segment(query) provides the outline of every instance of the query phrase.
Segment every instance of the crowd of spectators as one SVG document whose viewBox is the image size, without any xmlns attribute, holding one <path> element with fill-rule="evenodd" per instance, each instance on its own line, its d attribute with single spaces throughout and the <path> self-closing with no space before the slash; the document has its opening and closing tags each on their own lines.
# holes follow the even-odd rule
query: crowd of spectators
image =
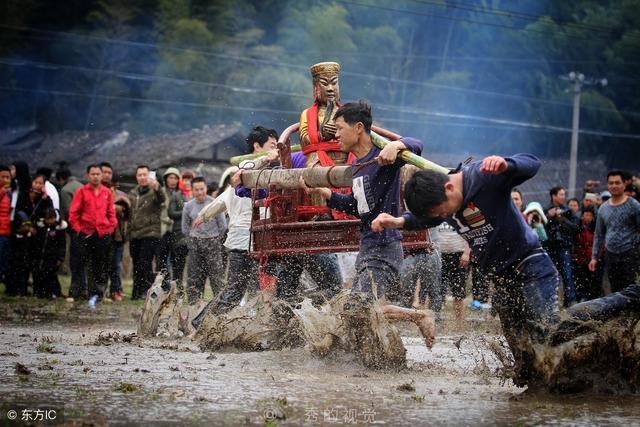
<svg viewBox="0 0 640 427">
<path fill-rule="evenodd" d="M 16 161 L 10 166 L 0 166 L 0 279 L 6 286 L 6 295 L 26 296 L 31 282 L 33 295 L 42 298 L 65 297 L 67 301 L 88 300 L 92 306 L 105 299 L 118 302 L 125 298 L 121 277 L 123 257 L 127 245 L 132 261 L 133 285 L 130 299 L 144 299 L 158 271 L 175 281 L 191 303 L 202 298 L 207 278 L 215 294 L 222 291 L 222 302 L 237 302 L 244 287 L 236 284 L 232 287 L 233 299 L 224 292 L 226 274 L 235 284 L 239 272 L 243 282 L 257 281 L 257 270 L 240 261 L 247 251 L 249 199 L 237 198 L 233 189 L 221 195 L 227 211 L 202 224 L 197 217 L 220 190 L 192 172 L 169 166 L 160 177 L 145 164 L 135 168 L 136 185 L 127 193 L 121 191 L 117 176 L 109 163 L 87 165 L 84 185 L 63 165 L 56 172 L 42 167 L 31 176 L 26 162 Z M 564 306 L 602 296 L 606 290 L 616 291 L 635 281 L 640 268 L 640 207 L 637 188 L 628 172 L 614 170 L 607 173 L 607 191 L 596 192 L 597 181 L 587 181 L 581 198 L 566 199 L 566 191 L 562 186 L 551 187 L 546 207 L 539 201 L 526 201 L 519 189 L 513 189 L 511 195 L 524 220 L 535 230 L 542 244 L 553 260 L 562 280 Z M 400 295 L 404 305 L 418 307 L 429 306 L 438 313 L 442 307 L 445 294 L 449 289 L 453 297 L 455 318 L 462 319 L 468 277 L 471 272 L 473 291 L 472 309 L 490 308 L 487 282 L 492 278 L 482 276 L 474 267 L 474 259 L 467 244 L 450 227 L 442 226 L 429 230 L 434 248 L 405 260 Z M 67 259 L 70 276 L 69 294 L 63 296 L 57 272 Z M 236 227 L 223 247 L 229 221 L 242 223 L 242 242 L 237 236 Z M 251 140 L 250 148 L 267 150 L 267 142 Z M 231 259 L 231 269 L 224 266 L 227 258 Z M 336 267 L 336 261 L 320 263 Z M 272 133 L 262 139 L 275 140 Z M 249 270 L 255 278 L 245 278 Z"/>
<path fill-rule="evenodd" d="M 566 200 L 566 190 L 561 185 L 549 189 L 549 204 L 544 208 L 539 201 L 531 201 L 524 207 L 519 189 L 513 189 L 512 196 L 515 204 L 520 207 L 527 222 L 537 233 L 543 246 L 552 258 L 562 280 L 565 306 L 603 296 L 606 289 L 614 293 L 635 282 L 640 271 L 640 207 L 638 192 L 631 173 L 621 170 L 610 170 L 607 175 L 607 190 L 599 192 L 594 191 L 601 182 L 592 180 L 586 181 L 581 199 L 573 198 Z"/>
<path fill-rule="evenodd" d="M 157 272 L 163 272 L 168 279 L 174 279 L 182 290 L 187 253 L 192 252 L 187 281 L 197 297 L 201 296 L 206 276 L 210 279 L 215 291 L 219 290 L 222 275 L 221 238 L 226 229 L 225 216 L 219 214 L 213 227 L 200 227 L 196 232 L 191 230 L 183 210 L 188 214 L 212 199 L 208 194 L 205 181 L 190 171 L 169 167 L 159 180 L 147 165 L 138 165 L 135 171 L 136 185 L 128 194 L 120 190 L 117 176 L 108 162 L 87 165 L 85 185 L 69 171 L 69 167 L 61 166 L 54 174 L 51 169 L 41 168 L 32 176 L 25 162 L 17 161 L 9 166 L 0 166 L 0 281 L 4 283 L 8 296 L 28 296 L 30 282 L 33 296 L 44 298 L 66 297 L 66 301 L 87 300 L 92 307 L 104 299 L 118 302 L 125 298 L 121 277 L 124 250 L 127 242 L 132 261 L 133 279 L 132 300 L 145 298 Z M 57 273 L 67 258 L 71 282 L 68 294 L 63 296 Z M 211 259 L 210 248 L 217 248 L 217 259 Z M 218 266 L 209 272 L 209 265 Z M 205 251 L 206 258 L 199 257 Z M 219 191 L 215 184 L 213 192 Z M 50 181 L 55 175 L 55 184 Z"/>
</svg>

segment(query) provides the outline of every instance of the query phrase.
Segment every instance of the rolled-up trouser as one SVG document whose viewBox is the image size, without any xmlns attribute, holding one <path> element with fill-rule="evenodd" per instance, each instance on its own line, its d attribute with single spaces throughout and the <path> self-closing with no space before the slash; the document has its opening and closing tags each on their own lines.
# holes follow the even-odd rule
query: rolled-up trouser
<svg viewBox="0 0 640 427">
<path fill-rule="evenodd" d="M 222 245 L 218 237 L 211 238 L 191 238 L 188 245 L 189 249 L 187 292 L 188 298 L 190 305 L 196 302 L 203 296 L 206 279 L 209 278 L 210 284 L 214 297 L 222 287 L 224 270 L 222 263 Z"/>
</svg>

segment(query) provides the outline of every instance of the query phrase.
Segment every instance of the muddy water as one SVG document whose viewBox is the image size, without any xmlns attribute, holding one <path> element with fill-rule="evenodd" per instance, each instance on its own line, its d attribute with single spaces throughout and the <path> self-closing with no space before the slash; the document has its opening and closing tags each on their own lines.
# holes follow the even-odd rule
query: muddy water
<svg viewBox="0 0 640 427">
<path fill-rule="evenodd" d="M 640 425 L 640 397 L 579 395 L 575 397 L 527 394 L 510 383 L 503 383 L 496 372 L 500 365 L 486 345 L 486 340 L 500 339 L 493 324 L 458 333 L 445 330 L 430 353 L 410 327 L 402 328 L 409 368 L 399 372 L 368 371 L 345 355 L 321 360 L 312 357 L 303 349 L 256 353 L 202 353 L 191 341 L 141 340 L 122 342 L 121 337 L 136 331 L 135 320 L 94 320 L 87 314 L 80 323 L 56 319 L 43 323 L 4 322 L 0 328 L 0 401 L 5 411 L 15 402 L 40 402 L 64 409 L 65 421 L 82 421 L 97 424 L 140 424 L 161 423 L 198 425 L 206 422 L 211 425 L 264 425 L 267 420 L 279 425 L 335 425 L 375 423 L 389 425 Z M 31 373 L 27 375 L 16 373 L 16 362 L 24 365 Z M 115 340 L 104 334 L 118 331 Z M 96 342 L 101 331 L 104 340 Z M 0 421 L 7 422 L 3 412 Z"/>
</svg>

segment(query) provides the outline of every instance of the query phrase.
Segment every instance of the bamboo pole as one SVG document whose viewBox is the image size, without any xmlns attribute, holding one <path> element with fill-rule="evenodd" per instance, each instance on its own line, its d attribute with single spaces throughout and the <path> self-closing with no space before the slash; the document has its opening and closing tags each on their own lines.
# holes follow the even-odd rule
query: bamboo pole
<svg viewBox="0 0 640 427">
<path fill-rule="evenodd" d="M 419 168 L 420 169 L 428 169 L 437 171 L 448 175 L 449 169 L 435 163 L 411 152 L 407 150 L 402 150 L 399 155 L 402 160 Z M 245 160 L 252 160 L 263 156 L 263 153 L 253 153 L 245 155 L 232 157 L 230 160 L 231 164 L 236 166 L 241 162 Z M 386 138 L 373 131 L 371 133 L 372 143 L 380 149 L 384 148 L 390 141 Z M 300 145 L 291 146 L 291 153 L 301 151 Z"/>
<path fill-rule="evenodd" d="M 270 185 L 274 185 L 278 188 L 299 188 L 299 178 L 303 177 L 308 187 L 312 188 L 321 187 L 351 187 L 353 178 L 353 168 L 350 166 L 336 166 L 332 167 L 321 167 L 290 169 L 280 169 L 244 170 L 241 175 L 242 185 L 247 188 L 269 188 Z"/>
</svg>

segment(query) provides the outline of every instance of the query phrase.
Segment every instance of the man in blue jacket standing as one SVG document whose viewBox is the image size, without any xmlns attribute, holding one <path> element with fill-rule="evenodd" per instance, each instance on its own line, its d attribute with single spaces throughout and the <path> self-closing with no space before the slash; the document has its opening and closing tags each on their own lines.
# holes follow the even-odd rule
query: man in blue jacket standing
<svg viewBox="0 0 640 427">
<path fill-rule="evenodd" d="M 474 162 L 448 175 L 430 170 L 417 171 L 405 186 L 405 199 L 410 211 L 398 218 L 382 212 L 373 222 L 372 227 L 374 231 L 386 232 L 393 228 L 413 229 L 434 226 L 445 221 L 455 228 L 468 243 L 481 271 L 494 274 L 496 290 L 493 304 L 499 314 L 504 334 L 510 346 L 516 362 L 516 385 L 528 384 L 533 378 L 533 353 L 530 343 L 544 339 L 544 333 L 549 326 L 557 323 L 559 312 L 557 295 L 558 273 L 548 255 L 541 247 L 537 235 L 527 224 L 513 203 L 510 196 L 511 189 L 534 176 L 540 167 L 540 161 L 530 154 L 518 154 L 511 157 L 490 156 L 481 161 Z"/>
</svg>

